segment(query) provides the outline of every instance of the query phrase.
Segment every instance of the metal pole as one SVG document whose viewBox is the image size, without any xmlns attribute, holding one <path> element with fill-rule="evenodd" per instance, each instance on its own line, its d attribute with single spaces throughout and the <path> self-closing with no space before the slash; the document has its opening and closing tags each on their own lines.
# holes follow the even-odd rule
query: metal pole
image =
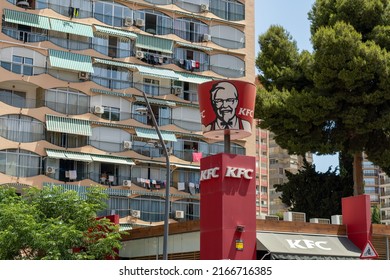
<svg viewBox="0 0 390 280">
<path fill-rule="evenodd" d="M 163 260 L 168 260 L 168 255 L 167 251 L 168 245 L 169 221 L 169 213 L 170 207 L 169 203 L 170 189 L 170 164 L 169 153 L 161 134 L 160 130 L 153 112 L 148 99 L 147 96 L 143 90 L 142 92 L 145 99 L 146 103 L 150 116 L 151 116 L 154 127 L 157 133 L 166 158 L 166 182 L 165 205 L 164 227 L 163 246 Z"/>
<path fill-rule="evenodd" d="M 224 153 L 226 153 L 230 154 L 231 139 L 230 138 L 230 132 L 229 130 L 225 130 L 224 133 Z"/>
</svg>

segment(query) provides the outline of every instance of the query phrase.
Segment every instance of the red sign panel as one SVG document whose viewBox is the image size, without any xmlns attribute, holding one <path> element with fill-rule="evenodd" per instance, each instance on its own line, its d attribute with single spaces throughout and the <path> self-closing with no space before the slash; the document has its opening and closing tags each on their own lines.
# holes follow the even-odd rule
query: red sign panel
<svg viewBox="0 0 390 280">
<path fill-rule="evenodd" d="M 216 81 L 212 81 L 201 84 L 198 88 L 198 95 L 203 133 L 205 137 L 216 139 L 223 139 L 224 134 L 228 131 L 231 139 L 238 139 L 245 138 L 251 135 L 252 131 L 252 123 L 254 115 L 256 92 L 256 86 L 251 83 L 235 80 L 220 80 Z"/>
</svg>

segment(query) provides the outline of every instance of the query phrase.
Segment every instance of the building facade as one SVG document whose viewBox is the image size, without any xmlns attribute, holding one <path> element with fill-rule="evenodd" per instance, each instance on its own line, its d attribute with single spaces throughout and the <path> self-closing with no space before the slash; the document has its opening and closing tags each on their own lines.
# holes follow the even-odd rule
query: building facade
<svg viewBox="0 0 390 280">
<path fill-rule="evenodd" d="M 254 1 L 218 0 L 177 1 L 169 0 L 107 1 L 72 0 L 1 0 L 2 25 L 0 39 L 0 185 L 11 185 L 20 190 L 25 187 L 58 185 L 78 191 L 82 196 L 92 184 L 103 186 L 109 195 L 107 214 L 120 214 L 122 224 L 154 225 L 163 222 L 166 186 L 171 188 L 170 207 L 172 221 L 199 219 L 199 158 L 223 151 L 223 142 L 212 141 L 202 137 L 197 97 L 198 84 L 215 79 L 237 79 L 254 82 Z M 142 92 L 146 93 L 170 154 L 171 185 L 166 185 L 166 161 L 155 129 L 152 124 Z M 254 155 L 256 147 L 255 134 L 244 140 L 232 141 L 232 153 Z"/>
</svg>

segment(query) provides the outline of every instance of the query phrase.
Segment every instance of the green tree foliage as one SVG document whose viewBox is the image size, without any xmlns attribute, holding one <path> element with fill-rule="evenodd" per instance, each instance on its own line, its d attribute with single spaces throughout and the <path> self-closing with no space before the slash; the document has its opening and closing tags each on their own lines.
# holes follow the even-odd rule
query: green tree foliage
<svg viewBox="0 0 390 280">
<path fill-rule="evenodd" d="M 291 211 L 307 213 L 306 214 L 307 219 L 314 218 L 330 218 L 332 215 L 341 214 L 341 198 L 352 195 L 352 190 L 345 181 L 349 178 L 338 175 L 336 169 L 332 171 L 330 167 L 327 172 L 323 173 L 315 171 L 315 166 L 305 161 L 303 169 L 294 174 L 288 171 L 285 172 L 289 182 L 283 184 L 275 185 L 276 191 L 282 193 L 280 197 L 283 203 L 287 205 Z"/>
<path fill-rule="evenodd" d="M 363 194 L 363 187 L 361 165 L 361 155 L 364 151 L 370 160 L 388 172 L 390 168 L 390 56 L 387 48 L 390 44 L 390 6 L 388 0 L 317 0 L 309 14 L 311 25 L 313 52 L 299 51 L 289 33 L 280 26 L 273 26 L 265 33 L 259 36 L 260 51 L 256 63 L 260 71 L 260 80 L 264 85 L 264 89 L 259 89 L 256 106 L 256 117 L 263 120 L 261 126 L 274 132 L 278 144 L 292 153 L 303 154 L 309 151 L 314 153 L 329 154 L 340 152 L 354 156 L 355 194 Z"/>
<path fill-rule="evenodd" d="M 116 250 L 120 248 L 120 235 L 118 227 L 106 219 L 96 219 L 96 212 L 105 209 L 105 200 L 107 196 L 98 188 L 91 187 L 85 200 L 81 199 L 75 191 L 64 191 L 59 187 L 38 189 L 34 188 L 28 189 L 25 195 L 19 197 L 13 188 L 3 187 L 0 190 L 0 259 L 6 260 L 23 259 L 77 260 L 88 259 L 104 259 L 116 256 Z"/>
<path fill-rule="evenodd" d="M 371 222 L 374 224 L 379 224 L 381 223 L 380 218 L 380 211 L 377 205 L 376 205 L 371 208 Z"/>
</svg>

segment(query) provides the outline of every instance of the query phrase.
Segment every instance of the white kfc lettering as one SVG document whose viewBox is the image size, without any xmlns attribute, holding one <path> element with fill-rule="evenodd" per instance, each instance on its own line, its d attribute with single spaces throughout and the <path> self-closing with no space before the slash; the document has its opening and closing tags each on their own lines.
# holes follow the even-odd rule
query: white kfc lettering
<svg viewBox="0 0 390 280">
<path fill-rule="evenodd" d="M 218 178 L 219 176 L 220 175 L 216 172 L 220 169 L 219 167 L 215 167 L 215 168 L 208 169 L 201 171 L 200 181 L 207 180 L 213 178 Z"/>
<path fill-rule="evenodd" d="M 249 116 L 253 117 L 253 110 L 249 110 L 248 108 L 240 108 L 239 111 L 238 115 L 242 115 L 246 116 L 250 115 Z"/>
<path fill-rule="evenodd" d="M 248 169 L 233 167 L 227 167 L 226 170 L 225 177 L 229 177 L 238 178 L 244 177 L 246 179 L 252 179 L 251 173 L 252 175 L 253 171 L 252 169 Z"/>
<path fill-rule="evenodd" d="M 327 243 L 326 241 L 317 241 L 315 242 L 311 240 L 294 240 L 286 239 L 287 243 L 289 244 L 290 248 L 295 249 L 312 249 L 316 247 L 323 250 L 331 250 L 331 248 L 323 246 L 324 245 L 328 244 Z M 302 242 L 303 244 L 300 243 Z"/>
</svg>

